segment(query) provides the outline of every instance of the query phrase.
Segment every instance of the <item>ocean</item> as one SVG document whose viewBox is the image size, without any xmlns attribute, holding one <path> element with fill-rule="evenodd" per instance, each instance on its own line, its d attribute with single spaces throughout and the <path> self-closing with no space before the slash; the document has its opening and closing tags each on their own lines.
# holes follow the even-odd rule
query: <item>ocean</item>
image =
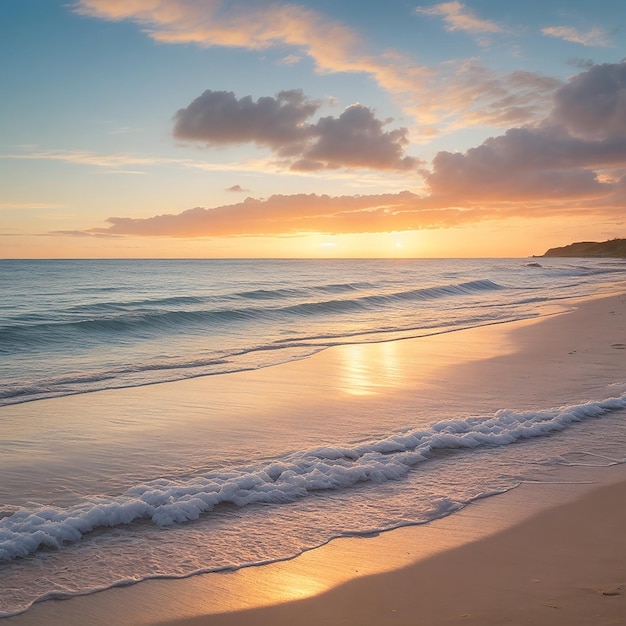
<svg viewBox="0 0 626 626">
<path fill-rule="evenodd" d="M 570 464 L 612 465 L 626 457 L 626 379 L 612 382 L 601 395 L 546 399 L 541 406 L 480 405 L 468 397 L 466 407 L 448 403 L 445 394 L 420 403 L 406 398 L 386 411 L 368 401 L 367 390 L 353 381 L 349 413 L 316 411 L 315 397 L 304 399 L 287 390 L 274 397 L 275 385 L 240 386 L 243 371 L 281 378 L 281 364 L 301 361 L 337 346 L 351 346 L 352 372 L 358 378 L 358 349 L 376 345 L 393 376 L 393 350 L 399 340 L 454 334 L 465 329 L 554 315 L 581 298 L 616 293 L 624 282 L 626 262 L 618 259 L 539 259 L 329 260 L 0 260 L 0 617 L 17 614 L 41 599 L 77 595 L 157 577 L 181 577 L 288 559 L 340 537 L 365 535 L 450 515 L 475 499 L 503 492 Z M 168 383 L 203 377 L 210 383 L 206 392 L 170 395 Z"/>
</svg>

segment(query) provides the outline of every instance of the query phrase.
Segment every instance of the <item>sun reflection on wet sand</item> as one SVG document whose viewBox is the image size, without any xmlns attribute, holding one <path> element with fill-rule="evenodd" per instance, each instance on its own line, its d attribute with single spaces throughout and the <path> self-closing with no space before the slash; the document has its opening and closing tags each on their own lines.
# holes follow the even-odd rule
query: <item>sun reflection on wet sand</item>
<svg viewBox="0 0 626 626">
<path fill-rule="evenodd" d="M 405 374 L 398 356 L 398 342 L 387 342 L 376 344 L 357 344 L 344 346 L 340 354 L 340 362 L 338 386 L 342 390 L 352 395 L 371 395 L 379 393 L 380 389 L 401 386 L 404 382 Z"/>
</svg>

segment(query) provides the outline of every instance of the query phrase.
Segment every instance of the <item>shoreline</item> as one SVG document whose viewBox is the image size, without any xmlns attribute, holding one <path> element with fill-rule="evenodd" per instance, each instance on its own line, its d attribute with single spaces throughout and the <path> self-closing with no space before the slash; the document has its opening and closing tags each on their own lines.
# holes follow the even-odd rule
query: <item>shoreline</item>
<svg viewBox="0 0 626 626">
<path fill-rule="evenodd" d="M 505 320 L 493 320 L 477 323 L 476 325 L 453 327 L 440 327 L 402 331 L 391 331 L 391 333 L 406 333 L 405 335 L 370 339 L 367 333 L 357 336 L 363 338 L 363 341 L 341 343 L 319 347 L 310 354 L 256 367 L 243 367 L 236 369 L 197 374 L 185 377 L 116 386 L 74 391 L 45 396 L 14 400 L 0 404 L 0 411 L 13 407 L 39 402 L 44 402 L 94 394 L 141 389 L 165 385 L 171 385 L 210 378 L 246 374 L 289 365 L 314 358 L 323 353 L 352 346 L 373 346 L 390 343 L 422 341 L 449 334 L 454 336 L 458 333 L 496 327 L 510 327 L 514 325 L 540 322 L 553 316 L 558 316 L 568 312 L 580 303 L 613 296 L 602 294 L 581 299 L 575 296 L 563 302 L 548 303 L 538 315 Z M 409 334 L 418 332 L 424 334 Z"/>
<path fill-rule="evenodd" d="M 297 624 L 304 626 L 357 624 L 368 625 L 422 623 L 434 626 L 461 624 L 493 626 L 510 623 L 522 626 L 548 625 L 579 626 L 621 624 L 626 611 L 626 540 L 622 531 L 626 522 L 626 467 L 622 465 L 609 482 L 588 490 L 577 484 L 570 493 L 575 499 L 548 505 L 546 496 L 534 498 L 543 487 L 536 485 L 507 499 L 507 495 L 496 496 L 466 512 L 465 516 L 479 523 L 509 506 L 518 510 L 525 505 L 539 509 L 514 526 L 483 536 L 479 533 L 468 542 L 465 535 L 458 544 L 394 570 L 355 578 L 313 597 L 239 611 L 155 622 L 160 626 L 286 626 Z M 453 533 L 461 530 L 461 517 L 442 523 L 432 522 L 431 532 Z M 421 528 L 394 538 L 408 546 L 419 540 Z M 376 552 L 385 551 L 385 545 L 379 545 Z"/>
<path fill-rule="evenodd" d="M 422 525 L 402 527 L 372 536 L 340 538 L 287 560 L 229 571 L 200 574 L 180 579 L 154 579 L 65 599 L 37 602 L 26 612 L 0 620 L 5 626 L 132 626 L 278 626 L 413 625 L 417 614 L 430 626 L 498 626 L 502 624 L 572 626 L 621 624 L 626 611 L 626 533 L 626 463 L 608 467 L 563 467 L 558 482 L 524 483 L 510 491 L 474 501 L 458 512 Z"/>
<path fill-rule="evenodd" d="M 247 374 L 289 365 L 314 358 L 326 352 L 345 349 L 351 346 L 364 346 L 403 342 L 427 341 L 435 337 L 450 335 L 455 336 L 459 333 L 502 327 L 514 327 L 518 325 L 532 324 L 570 312 L 582 303 L 600 299 L 615 297 L 614 293 L 601 293 L 596 295 L 580 296 L 568 296 L 561 301 L 557 300 L 545 303 L 537 303 L 538 311 L 535 315 L 523 316 L 518 318 L 501 320 L 489 320 L 466 326 L 437 326 L 396 331 L 380 331 L 355 335 L 362 340 L 355 342 L 339 343 L 314 347 L 312 353 L 273 363 L 247 367 L 243 365 L 221 371 L 213 371 L 176 378 L 135 383 L 123 383 L 118 386 L 105 387 L 54 393 L 37 397 L 28 397 L 23 399 L 19 396 L 13 396 L 0 402 L 0 411 L 29 404 L 111 392 L 123 392 L 196 381 L 217 377 Z M 394 335 L 387 338 L 386 334 Z"/>
<path fill-rule="evenodd" d="M 561 482 L 523 485 L 504 494 L 473 502 L 461 511 L 421 526 L 408 526 L 382 533 L 377 537 L 338 539 L 289 560 L 222 573 L 202 574 L 183 579 L 152 580 L 64 600 L 39 602 L 22 614 L 1 620 L 2 626 L 132 624 L 176 624 L 182 626 L 233 624 L 415 624 L 397 609 L 394 615 L 380 613 L 403 599 L 393 596 L 393 588 L 407 588 L 404 580 L 424 576 L 416 570 L 435 559 L 452 560 L 483 541 L 497 544 L 502 534 L 535 526 L 544 514 L 562 516 L 561 507 L 572 507 L 572 517 L 590 524 L 588 498 L 598 498 L 605 511 L 613 499 L 626 501 L 626 465 L 608 468 L 565 468 L 558 472 Z M 571 313 L 450 333 L 457 342 L 448 337 L 401 340 L 403 354 L 418 351 L 422 361 L 444 349 L 461 350 L 465 359 L 459 366 L 454 352 L 443 355 L 419 383 L 426 392 L 455 382 L 457 407 L 469 399 L 491 411 L 492 406 L 554 405 L 585 385 L 585 393 L 592 396 L 624 363 L 624 352 L 613 347 L 624 344 L 624 294 L 584 301 Z M 326 368 L 340 357 L 342 346 L 300 361 L 279 366 L 291 386 L 312 379 L 324 382 L 331 377 Z M 432 606 L 424 624 L 474 623 L 479 624 L 502 624 L 485 616 L 472 623 L 474 613 L 489 609 L 491 600 L 483 598 L 487 605 L 455 616 L 438 616 Z M 449 586 L 444 571 L 438 587 L 432 587 L 430 596 L 405 611 L 425 610 L 423 603 L 431 596 L 450 609 L 454 603 L 445 591 Z M 272 378 L 275 367 L 243 375 L 263 387 Z M 207 381 L 195 380 L 169 383 L 179 389 L 206 389 Z M 613 483 L 614 496 L 598 495 L 597 485 Z M 51 400 L 57 406 L 72 406 L 70 397 Z M 150 390 L 128 391 L 140 400 L 150 395 Z M 367 391 L 357 379 L 350 382 L 354 391 Z M 528 399 L 520 391 L 521 382 L 533 391 Z M 625 581 L 612 571 L 615 588 Z M 612 530 L 605 538 L 612 541 L 619 539 Z M 314 397 L 313 389 L 308 389 L 304 402 Z M 617 602 L 624 596 L 601 596 Z M 376 609 L 374 598 L 386 598 Z M 524 547 L 518 544 L 519 557 L 524 557 Z M 626 505 L 618 511 L 622 521 Z M 595 378 L 588 377 L 592 366 Z M 516 603 L 509 598 L 509 609 Z"/>
</svg>

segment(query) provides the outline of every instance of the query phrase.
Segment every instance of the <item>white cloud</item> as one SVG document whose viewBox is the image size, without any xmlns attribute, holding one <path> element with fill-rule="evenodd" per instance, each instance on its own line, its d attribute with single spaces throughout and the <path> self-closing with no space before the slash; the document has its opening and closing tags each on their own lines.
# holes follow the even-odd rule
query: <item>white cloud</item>
<svg viewBox="0 0 626 626">
<path fill-rule="evenodd" d="M 607 32 L 598 27 L 594 27 L 590 30 L 586 32 L 581 32 L 575 28 L 570 26 L 555 26 L 543 28 L 541 32 L 545 35 L 551 36 L 556 38 L 590 47 L 614 47 Z"/>
<path fill-rule="evenodd" d="M 30 151 L 19 153 L 6 153 L 0 154 L 0 159 L 35 160 L 54 160 L 64 162 L 108 168 L 120 168 L 129 165 L 152 165 L 170 162 L 177 162 L 173 159 L 142 157 L 125 154 L 112 154 L 104 155 L 87 151 L 77 150 L 64 151 L 60 150 L 44 150 L 34 149 Z"/>
<path fill-rule="evenodd" d="M 415 13 L 438 17 L 442 17 L 448 31 L 454 31 L 459 30 L 475 34 L 482 33 L 500 33 L 505 30 L 494 21 L 479 18 L 462 3 L 457 1 L 439 3 L 431 7 L 416 7 Z"/>
</svg>

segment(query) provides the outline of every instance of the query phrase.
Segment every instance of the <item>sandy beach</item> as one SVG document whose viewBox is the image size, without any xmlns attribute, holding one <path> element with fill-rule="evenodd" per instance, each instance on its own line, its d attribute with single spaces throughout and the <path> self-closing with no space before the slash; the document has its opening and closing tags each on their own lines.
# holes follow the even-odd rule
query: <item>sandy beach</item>
<svg viewBox="0 0 626 626">
<path fill-rule="evenodd" d="M 0 626 L 626 626 L 626 0 L 324 2 L 309 0 L 0 0 L 1 49 L 0 154 Z"/>
<path fill-rule="evenodd" d="M 401 528 L 372 537 L 338 539 L 289 561 L 178 580 L 155 580 L 77 598 L 36 604 L 28 612 L 2 621 L 8 626 L 48 625 L 165 624 L 178 626 L 317 624 L 520 624 L 623 624 L 626 616 L 626 464 L 607 467 L 563 467 L 546 482 L 524 484 L 508 493 L 472 503 L 458 513 L 422 526 Z M 623 383 L 626 361 L 626 295 L 583 302 L 572 312 L 548 316 L 538 321 L 496 325 L 428 338 L 395 342 L 393 395 L 419 392 L 421 398 L 438 395 L 445 384 L 451 408 L 468 401 L 485 407 L 545 405 L 545 401 L 565 403 L 582 390 L 591 397 L 609 381 Z M 232 378 L 232 384 L 267 390 L 279 369 L 283 397 L 297 398 L 300 405 L 338 401 L 338 388 L 351 382 L 336 376 L 338 364 L 347 360 L 348 347 L 338 347 L 305 360 Z M 201 392 L 216 381 L 200 379 L 128 392 L 129 396 L 157 405 L 172 389 Z M 359 347 L 365 369 L 380 370 L 381 344 Z M 386 379 L 361 373 L 350 384 L 362 392 L 368 381 Z M 66 409 L 85 399 L 59 399 L 56 406 Z M 385 393 L 370 399 L 384 407 Z"/>
</svg>

